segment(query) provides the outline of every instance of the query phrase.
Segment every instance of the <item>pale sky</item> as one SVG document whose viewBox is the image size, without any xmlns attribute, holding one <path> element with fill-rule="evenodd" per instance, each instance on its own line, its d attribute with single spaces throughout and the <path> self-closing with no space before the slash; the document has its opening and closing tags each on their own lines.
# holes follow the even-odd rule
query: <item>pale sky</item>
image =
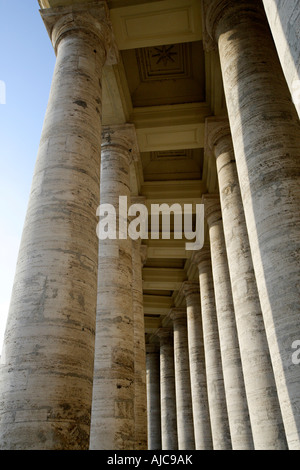
<svg viewBox="0 0 300 470">
<path fill-rule="evenodd" d="M 52 46 L 39 12 L 38 0 L 0 0 L 0 165 L 0 212 L 1 216 L 0 231 L 0 355 L 13 282 L 17 257 L 28 200 L 41 131 L 49 94 L 55 61 L 55 57 Z M 5 84 L 5 101 L 2 97 Z"/>
</svg>

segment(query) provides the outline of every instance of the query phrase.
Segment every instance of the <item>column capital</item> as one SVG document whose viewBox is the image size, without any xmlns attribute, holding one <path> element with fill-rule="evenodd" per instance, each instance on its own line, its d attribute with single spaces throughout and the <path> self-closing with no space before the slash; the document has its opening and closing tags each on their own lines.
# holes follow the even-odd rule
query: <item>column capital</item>
<svg viewBox="0 0 300 470">
<path fill-rule="evenodd" d="M 186 298 L 192 295 L 199 295 L 200 291 L 199 282 L 197 281 L 186 281 L 182 283 L 182 285 L 180 291 L 185 297 Z"/>
<path fill-rule="evenodd" d="M 228 150 L 233 149 L 232 140 L 230 126 L 228 117 L 216 116 L 218 117 L 210 117 L 205 120 L 205 136 L 204 149 L 205 153 L 209 154 L 216 158 L 218 157 L 219 152 L 216 153 L 216 147 L 222 146 L 223 149 Z"/>
<path fill-rule="evenodd" d="M 173 335 L 173 331 L 171 327 L 161 327 L 156 330 L 155 335 L 159 337 L 160 338 L 169 337 Z"/>
<path fill-rule="evenodd" d="M 197 265 L 199 270 L 202 266 L 206 265 L 211 264 L 211 257 L 210 248 L 209 244 L 205 244 L 201 250 L 194 251 L 191 257 L 191 262 Z"/>
<path fill-rule="evenodd" d="M 164 327 L 162 328 L 158 328 L 160 329 L 156 330 L 155 335 L 160 339 L 160 343 L 163 344 L 165 344 L 172 343 L 173 335 L 173 329 L 169 327 Z"/>
<path fill-rule="evenodd" d="M 145 345 L 146 351 L 146 353 L 149 354 L 154 353 L 154 354 L 159 352 L 159 343 L 148 343 Z"/>
<path fill-rule="evenodd" d="M 126 123 L 126 124 L 107 126 L 102 127 L 102 149 L 116 146 L 120 146 L 126 148 L 130 157 L 130 163 L 133 161 L 138 161 L 139 154 L 139 150 L 135 127 L 133 124 Z"/>
<path fill-rule="evenodd" d="M 202 0 L 202 18 L 203 40 L 205 50 L 210 51 L 217 48 L 218 34 L 218 30 L 221 20 L 227 22 L 229 27 L 238 23 L 243 13 L 249 15 L 252 11 L 257 12 L 260 2 L 256 0 Z"/>
<path fill-rule="evenodd" d="M 169 313 L 169 315 L 170 319 L 174 321 L 184 319 L 186 319 L 187 315 L 187 313 L 186 308 L 180 308 L 176 307 L 178 308 L 172 308 Z"/>
<path fill-rule="evenodd" d="M 83 3 L 69 6 L 41 9 L 40 13 L 50 38 L 56 54 L 60 40 L 68 35 L 81 32 L 89 36 L 93 35 L 102 43 L 106 53 L 106 64 L 112 65 L 118 62 L 119 53 L 116 44 L 114 40 L 112 26 L 109 17 L 109 10 L 105 1 Z"/>
<path fill-rule="evenodd" d="M 204 204 L 205 216 L 207 220 L 209 227 L 215 223 L 221 221 L 222 219 L 220 200 L 219 194 L 204 194 L 202 197 L 202 203 Z"/>
</svg>

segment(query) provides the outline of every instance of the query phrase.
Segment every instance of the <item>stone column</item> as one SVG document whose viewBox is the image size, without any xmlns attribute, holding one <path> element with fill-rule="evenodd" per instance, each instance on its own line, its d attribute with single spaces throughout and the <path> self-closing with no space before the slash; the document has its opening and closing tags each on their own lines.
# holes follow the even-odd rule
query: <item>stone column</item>
<svg viewBox="0 0 300 470">
<path fill-rule="evenodd" d="M 177 450 L 178 448 L 177 426 L 176 409 L 175 379 L 174 360 L 173 330 L 169 328 L 160 328 L 156 333 L 160 340 L 160 389 L 161 411 L 161 430 L 162 450 Z"/>
<path fill-rule="evenodd" d="M 193 419 L 191 388 L 188 347 L 186 309 L 178 308 L 173 308 L 170 313 L 170 317 L 173 321 L 174 347 L 175 382 L 176 396 L 177 427 L 178 441 L 178 450 L 191 450 L 195 449 L 195 445 Z"/>
<path fill-rule="evenodd" d="M 132 297 L 132 249 L 131 240 L 127 235 L 127 208 L 124 213 L 119 208 L 119 196 L 126 197 L 130 206 L 130 175 L 129 168 L 132 158 L 137 155 L 136 136 L 134 127 L 129 124 L 104 128 L 101 155 L 101 177 L 100 200 L 101 204 L 110 204 L 116 212 L 117 224 L 117 231 L 115 239 L 108 238 L 100 240 L 99 247 L 98 292 L 96 331 L 92 413 L 91 420 L 91 435 L 90 446 L 92 450 L 132 450 L 134 446 L 134 331 Z"/>
<path fill-rule="evenodd" d="M 201 314 L 199 282 L 187 281 L 183 283 L 182 289 L 186 300 L 187 312 L 188 346 L 189 354 L 191 385 L 192 400 L 195 442 L 195 446 L 196 450 L 208 450 L 212 449 L 212 440 L 208 401 L 204 351 L 203 335 Z"/>
<path fill-rule="evenodd" d="M 198 266 L 199 272 L 199 278 L 203 333 L 207 386 L 210 417 L 213 445 L 214 450 L 232 450 L 224 384 L 218 327 L 217 320 L 214 289 L 211 265 L 211 260 L 209 246 L 205 245 L 201 250 L 193 253 L 192 260 Z"/>
<path fill-rule="evenodd" d="M 300 31 L 299 24 L 300 20 L 299 16 L 300 4 L 299 0 L 263 0 L 264 6 L 273 37 L 284 74 L 296 107 L 299 118 L 300 116 Z"/>
<path fill-rule="evenodd" d="M 286 448 L 286 442 L 275 382 L 257 289 L 244 214 L 228 120 L 220 118 L 213 118 L 206 121 L 207 141 L 207 151 L 212 153 L 211 157 L 216 158 L 222 211 L 222 215 L 234 305 L 246 391 L 255 450 L 270 449 L 281 449 Z"/>
<path fill-rule="evenodd" d="M 288 443 L 290 449 L 300 449 L 300 397 L 299 392 L 300 368 L 292 362 L 292 343 L 300 338 L 300 298 L 299 294 L 300 274 L 299 244 L 300 232 L 300 187 L 299 183 L 300 169 L 300 123 L 284 77 L 261 0 L 244 0 L 237 2 L 233 0 L 204 0 L 205 34 L 218 43 L 226 99 L 240 185 L 253 262 L 280 404 Z"/>
<path fill-rule="evenodd" d="M 148 450 L 161 450 L 161 422 L 160 399 L 160 367 L 159 346 L 155 344 L 146 344 L 146 373 L 147 395 L 147 412 L 148 434 Z"/>
<path fill-rule="evenodd" d="M 17 265 L 14 285 L 1 362 L 0 388 L 1 404 L 0 448 L 12 450 L 49 450 L 88 449 L 92 389 L 97 281 L 97 260 L 96 209 L 99 204 L 101 129 L 101 76 L 109 44 L 110 30 L 105 1 L 96 5 L 42 10 L 42 16 L 50 35 L 57 57 L 49 99 L 43 127 Z"/>
<path fill-rule="evenodd" d="M 249 450 L 253 449 L 253 442 L 244 382 L 236 324 L 228 265 L 223 228 L 219 195 L 207 195 L 202 196 L 205 208 L 205 214 L 209 229 L 210 248 L 217 317 L 221 352 L 225 391 L 228 414 L 232 445 L 233 450 Z"/>
<path fill-rule="evenodd" d="M 134 340 L 134 383 L 135 387 L 134 400 L 135 434 L 135 450 L 147 450 L 147 406 L 146 383 L 146 363 L 145 340 L 144 310 L 143 305 L 142 267 L 146 259 L 147 246 L 141 246 L 141 239 L 132 240 L 132 256 L 133 278 L 132 290 L 133 304 Z"/>
</svg>

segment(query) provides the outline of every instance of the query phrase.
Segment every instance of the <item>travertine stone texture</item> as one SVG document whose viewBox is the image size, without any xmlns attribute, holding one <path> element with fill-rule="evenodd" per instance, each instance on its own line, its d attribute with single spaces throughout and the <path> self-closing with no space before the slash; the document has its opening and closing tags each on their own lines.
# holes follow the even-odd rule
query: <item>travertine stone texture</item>
<svg viewBox="0 0 300 470">
<path fill-rule="evenodd" d="M 300 0 L 263 0 L 265 10 L 282 67 L 299 116 L 300 118 Z"/>
<path fill-rule="evenodd" d="M 205 244 L 202 249 L 193 253 L 192 260 L 198 267 L 199 271 L 200 298 L 201 304 L 202 322 L 206 372 L 208 397 L 210 417 L 213 445 L 213 450 L 231 450 L 232 448 L 227 409 L 224 384 L 218 327 L 217 320 L 214 289 L 211 265 L 210 247 Z"/>
<path fill-rule="evenodd" d="M 51 14 L 50 34 L 57 56 L 51 90 L 43 127 L 20 249 L 2 357 L 0 385 L 1 405 L 0 440 L 2 449 L 34 449 L 49 450 L 88 449 L 92 392 L 95 320 L 97 289 L 97 261 L 98 241 L 96 233 L 96 209 L 99 203 L 101 128 L 101 71 L 106 58 L 107 12 L 101 1 L 91 15 L 88 8 L 72 14 L 69 10 L 57 9 L 42 13 L 46 24 Z"/>
<path fill-rule="evenodd" d="M 274 377 L 257 289 L 244 214 L 237 173 L 228 119 L 218 119 L 214 118 L 207 121 L 208 147 L 207 151 L 211 151 L 216 159 L 224 230 L 235 312 L 242 363 L 254 445 L 256 450 L 271 449 L 286 449 L 286 441 Z"/>
<path fill-rule="evenodd" d="M 160 389 L 161 411 L 161 432 L 162 450 L 177 450 L 178 448 L 177 426 L 176 409 L 175 380 L 174 361 L 173 328 L 160 328 L 156 333 L 160 340 Z"/>
<path fill-rule="evenodd" d="M 134 398 L 135 441 L 135 450 L 147 450 L 147 407 L 146 384 L 146 363 L 145 340 L 144 312 L 143 305 L 142 267 L 145 261 L 147 246 L 141 246 L 141 239 L 132 240 L 132 260 L 133 276 L 132 291 L 133 311 L 134 333 L 134 385 L 135 389 Z"/>
<path fill-rule="evenodd" d="M 134 395 L 135 391 L 134 378 L 134 326 L 132 296 L 132 241 L 124 232 L 121 237 L 117 235 L 116 239 L 108 238 L 99 242 L 98 293 L 97 309 L 94 374 L 90 448 L 94 450 L 101 449 L 129 450 L 134 448 Z M 136 146 L 135 137 L 135 130 L 133 126 L 125 124 L 119 126 L 107 127 L 103 129 L 103 139 L 101 151 L 101 173 L 100 200 L 101 204 L 109 203 L 115 208 L 117 219 L 117 227 L 124 227 L 127 232 L 127 213 L 123 215 L 119 213 L 119 196 L 126 196 L 130 206 L 130 174 L 129 169 Z"/>
<path fill-rule="evenodd" d="M 200 297 L 199 282 L 185 281 L 182 288 L 186 299 L 187 315 L 188 340 L 190 371 L 192 400 L 195 442 L 195 450 L 209 450 L 213 448 L 212 443 L 211 427 L 210 422 L 207 387 L 204 352 L 203 335 L 200 302 Z"/>
<path fill-rule="evenodd" d="M 159 347 L 153 344 L 146 344 L 146 373 L 147 395 L 147 409 L 148 443 L 148 450 L 161 450 L 161 422 L 160 399 L 160 360 Z"/>
<path fill-rule="evenodd" d="M 187 316 L 186 309 L 178 308 L 173 308 L 170 313 L 170 317 L 173 321 L 174 354 L 175 374 L 176 403 L 177 421 L 178 447 L 179 450 L 191 450 L 195 449 L 192 402 L 191 389 L 188 346 L 187 327 Z"/>
<path fill-rule="evenodd" d="M 300 396 L 299 392 L 300 368 L 292 362 L 292 343 L 300 338 L 300 297 L 299 293 L 300 277 L 299 239 L 300 235 L 300 187 L 299 183 L 300 169 L 300 123 L 284 77 L 261 1 L 204 0 L 206 24 L 209 36 L 218 42 L 225 93 L 240 185 L 253 262 L 278 394 L 288 443 L 290 449 L 300 449 Z"/>
<path fill-rule="evenodd" d="M 232 446 L 233 450 L 246 450 L 253 449 L 253 442 L 243 374 L 232 295 L 223 227 L 219 195 L 213 195 L 205 194 L 202 199 L 205 209 L 205 216 L 208 224 L 213 278 L 217 316 L 225 391 Z"/>
</svg>

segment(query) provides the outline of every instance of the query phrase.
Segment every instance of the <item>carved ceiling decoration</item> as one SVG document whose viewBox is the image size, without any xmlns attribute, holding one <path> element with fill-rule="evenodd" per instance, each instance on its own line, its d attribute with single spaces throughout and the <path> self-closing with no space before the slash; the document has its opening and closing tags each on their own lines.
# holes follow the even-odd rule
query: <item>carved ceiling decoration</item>
<svg viewBox="0 0 300 470">
<path fill-rule="evenodd" d="M 142 107 L 189 103 L 201 103 L 205 102 L 205 79 L 206 81 L 204 54 L 202 42 L 201 41 L 174 44 L 153 46 L 135 49 L 123 50 L 121 53 L 128 85 L 129 92 L 131 96 L 133 108 Z"/>
<path fill-rule="evenodd" d="M 188 44 L 184 43 L 185 44 L 178 44 L 137 49 L 136 54 L 140 77 L 142 82 L 145 82 L 149 80 L 161 80 L 172 79 L 191 78 L 190 48 Z"/>
</svg>

